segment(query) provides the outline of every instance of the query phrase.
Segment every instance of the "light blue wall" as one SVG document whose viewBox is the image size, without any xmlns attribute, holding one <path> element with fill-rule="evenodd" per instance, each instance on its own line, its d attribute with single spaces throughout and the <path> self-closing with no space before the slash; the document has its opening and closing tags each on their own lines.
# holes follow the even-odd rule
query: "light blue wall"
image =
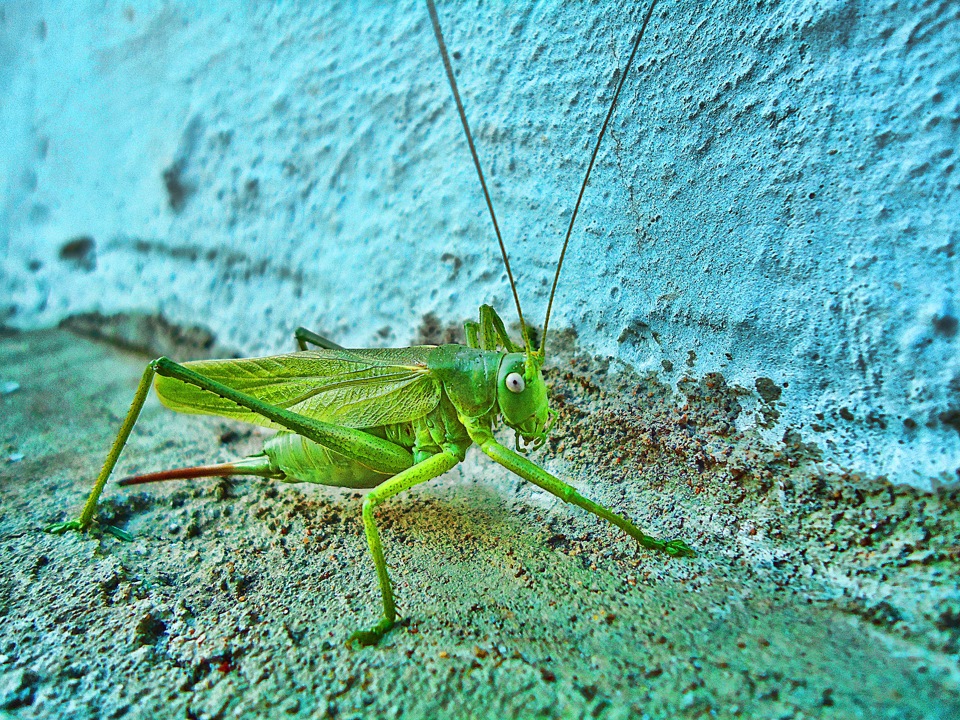
<svg viewBox="0 0 960 720">
<path fill-rule="evenodd" d="M 0 7 L 0 311 L 6 324 L 27 328 L 49 325 L 74 312 L 141 310 L 213 329 L 224 343 L 254 354 L 287 349 L 296 324 L 314 325 L 350 345 L 406 345 L 428 311 L 451 323 L 473 316 L 484 301 L 513 317 L 509 291 L 423 5 L 340 5 L 20 3 Z M 657 8 L 588 189 L 566 267 L 552 327 L 574 329 L 584 350 L 644 369 L 674 368 L 665 378 L 719 371 L 730 382 L 752 390 L 759 376 L 783 386 L 781 421 L 764 434 L 775 440 L 792 426 L 839 465 L 923 487 L 957 480 L 960 454 L 960 361 L 957 357 L 960 109 L 960 4 L 950 2 L 794 2 L 663 3 Z M 508 245 L 527 316 L 541 319 L 555 260 L 592 142 L 644 9 L 623 4 L 441 4 L 440 13 Z M 58 257 L 65 241 L 91 237 L 96 249 L 83 260 Z M 175 210 L 167 188 L 179 183 L 185 194 Z"/>
</svg>

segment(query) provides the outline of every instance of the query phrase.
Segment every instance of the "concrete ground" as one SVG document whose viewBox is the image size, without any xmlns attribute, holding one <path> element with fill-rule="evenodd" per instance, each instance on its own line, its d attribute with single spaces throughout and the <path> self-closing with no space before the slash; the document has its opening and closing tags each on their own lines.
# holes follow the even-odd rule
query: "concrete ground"
<svg viewBox="0 0 960 720">
<path fill-rule="evenodd" d="M 95 534 L 52 536 L 43 527 L 77 513 L 124 414 L 147 358 L 58 331 L 5 334 L 0 344 L 0 716 L 22 718 L 227 718 L 244 717 L 527 718 L 960 718 L 960 594 L 957 590 L 960 514 L 957 490 L 926 494 L 823 464 L 817 450 L 790 437 L 776 449 L 737 429 L 739 395 L 717 375 L 680 385 L 680 401 L 653 377 L 610 376 L 602 364 L 570 354 L 548 378 L 561 419 L 553 438 L 533 459 L 656 534 L 683 537 L 699 552 L 696 559 L 674 560 L 638 550 L 622 533 L 520 481 L 473 451 L 460 469 L 385 504 L 378 516 L 404 620 L 377 648 L 347 649 L 345 638 L 377 618 L 379 598 L 360 523 L 359 493 L 262 481 L 196 481 L 107 489 L 100 517 L 134 534 L 133 543 Z M 151 398 L 120 462 L 120 474 L 217 461 L 256 451 L 262 432 L 215 419 L 171 414 Z"/>
</svg>

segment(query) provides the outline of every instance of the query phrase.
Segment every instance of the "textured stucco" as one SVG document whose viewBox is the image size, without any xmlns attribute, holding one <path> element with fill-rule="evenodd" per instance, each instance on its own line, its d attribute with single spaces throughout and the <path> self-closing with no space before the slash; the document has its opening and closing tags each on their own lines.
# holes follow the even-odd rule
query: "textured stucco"
<svg viewBox="0 0 960 720">
<path fill-rule="evenodd" d="M 289 349 L 294 326 L 314 326 L 348 345 L 406 345 L 428 312 L 448 323 L 474 316 L 479 303 L 491 302 L 512 318 L 510 295 L 424 9 L 420 4 L 337 4 L 14 3 L 0 6 L 0 318 L 6 325 L 33 329 L 82 312 L 159 314 L 172 323 L 208 327 L 222 344 L 250 354 Z M 960 5 L 954 2 L 795 2 L 659 5 L 598 161 L 569 256 L 552 327 L 573 329 L 583 349 L 671 379 L 720 371 L 728 383 L 747 389 L 769 440 L 794 427 L 837 465 L 923 487 L 956 481 L 960 459 L 960 362 L 956 350 L 960 176 L 955 169 L 960 122 Z M 439 10 L 529 317 L 541 320 L 559 244 L 593 140 L 644 8 L 610 4 L 469 4 Z"/>
</svg>

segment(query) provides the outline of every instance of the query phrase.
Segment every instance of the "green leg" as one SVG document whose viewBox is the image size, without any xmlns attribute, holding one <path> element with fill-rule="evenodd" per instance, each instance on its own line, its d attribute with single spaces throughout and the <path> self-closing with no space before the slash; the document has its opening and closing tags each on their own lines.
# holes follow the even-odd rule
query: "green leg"
<svg viewBox="0 0 960 720">
<path fill-rule="evenodd" d="M 508 352 L 523 352 L 525 348 L 515 344 L 507 333 L 503 322 L 492 306 L 482 305 L 480 309 L 480 319 L 481 349 L 490 350 L 496 350 L 497 342 Z"/>
<path fill-rule="evenodd" d="M 661 551 L 676 557 L 693 557 L 696 553 L 683 541 L 678 539 L 669 541 L 660 540 L 645 534 L 629 521 L 606 508 L 580 495 L 574 488 L 558 479 L 520 455 L 497 443 L 490 435 L 479 443 L 482 451 L 498 463 L 520 476 L 565 501 L 576 505 L 606 520 L 623 530 L 645 548 Z"/>
<path fill-rule="evenodd" d="M 296 433 L 332 450 L 355 460 L 377 472 L 392 475 L 410 468 L 413 463 L 413 456 L 408 450 L 388 441 L 361 431 L 319 421 L 269 404 L 210 379 L 166 358 L 159 358 L 151 363 L 145 371 L 128 414 L 78 520 L 52 525 L 47 529 L 52 532 L 88 529 L 93 520 L 98 499 L 108 478 L 114 467 L 138 417 L 150 388 L 150 384 L 155 374 L 174 378 L 230 400 Z"/>
<path fill-rule="evenodd" d="M 524 348 L 515 344 L 507 333 L 503 322 L 492 306 L 482 305 L 480 309 L 480 322 L 468 321 L 464 323 L 467 346 L 476 349 L 496 351 L 500 347 L 509 352 L 523 352 Z"/>
<path fill-rule="evenodd" d="M 298 327 L 294 334 L 300 351 L 307 351 L 307 342 L 323 349 L 335 350 L 336 349 L 344 349 L 340 345 L 314 332 L 302 327 Z"/>
<path fill-rule="evenodd" d="M 145 369 L 126 417 L 106 459 L 93 488 L 84 506 L 78 519 L 48 526 L 47 531 L 57 533 L 61 533 L 67 530 L 87 531 L 93 521 L 99 497 L 121 453 L 138 418 L 149 391 L 151 382 L 154 376 L 154 368 L 152 364 Z M 125 539 L 132 539 L 121 531 L 112 532 Z"/>
<path fill-rule="evenodd" d="M 465 321 L 464 326 L 467 347 L 475 349 L 481 349 L 479 337 L 479 331 L 480 325 L 475 321 Z"/>
<path fill-rule="evenodd" d="M 382 637 L 396 622 L 396 610 L 392 588 L 374 516 L 374 510 L 381 502 L 416 485 L 437 477 L 451 469 L 460 461 L 452 452 L 444 451 L 425 460 L 393 477 L 369 492 L 363 503 L 362 515 L 366 537 L 375 565 L 383 601 L 383 616 L 375 626 L 368 630 L 361 630 L 353 633 L 347 641 L 348 646 L 356 641 L 365 646 L 377 644 Z"/>
<path fill-rule="evenodd" d="M 410 468 L 413 463 L 413 456 L 409 451 L 391 442 L 362 431 L 316 420 L 267 403 L 200 374 L 163 356 L 151 363 L 158 375 L 169 377 L 197 387 L 229 400 L 329 449 L 346 456 L 377 472 L 392 475 Z"/>
</svg>

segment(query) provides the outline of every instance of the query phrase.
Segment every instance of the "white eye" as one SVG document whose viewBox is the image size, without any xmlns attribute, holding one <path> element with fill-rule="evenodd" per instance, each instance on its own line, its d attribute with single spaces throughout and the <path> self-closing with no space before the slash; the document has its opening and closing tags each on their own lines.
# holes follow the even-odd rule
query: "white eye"
<svg viewBox="0 0 960 720">
<path fill-rule="evenodd" d="M 514 393 L 518 394 L 523 392 L 525 388 L 525 382 L 521 374 L 515 372 L 507 375 L 505 382 L 507 389 Z"/>
</svg>

